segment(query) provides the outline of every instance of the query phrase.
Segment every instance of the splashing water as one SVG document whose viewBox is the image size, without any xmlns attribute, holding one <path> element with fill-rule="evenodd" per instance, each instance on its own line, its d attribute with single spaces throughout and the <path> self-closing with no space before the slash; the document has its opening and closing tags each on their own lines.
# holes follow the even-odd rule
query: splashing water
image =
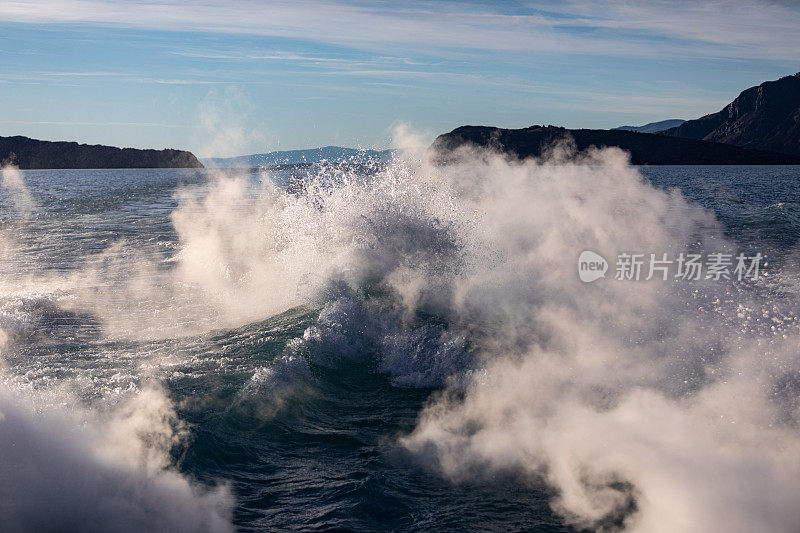
<svg viewBox="0 0 800 533">
<path fill-rule="evenodd" d="M 223 531 L 233 528 L 453 529 L 460 527 L 671 531 L 792 531 L 800 521 L 800 435 L 796 231 L 791 167 L 636 169 L 614 148 L 577 154 L 564 144 L 539 161 L 511 162 L 498 154 L 465 151 L 457 164 L 436 168 L 413 146 L 390 165 L 344 164 L 278 172 L 138 171 L 23 172 L 4 170 L 0 327 L 3 333 L 2 442 L 16 452 L 0 459 L 0 510 L 14 531 L 71 523 L 80 529 Z M 760 246 L 770 259 L 769 275 L 754 282 L 579 281 L 575 268 L 580 251 L 592 250 L 609 259 L 623 252 L 657 253 L 754 251 Z M 748 180 L 771 180 L 776 190 L 767 194 L 746 188 Z M 740 189 L 724 188 L 732 174 Z"/>
</svg>

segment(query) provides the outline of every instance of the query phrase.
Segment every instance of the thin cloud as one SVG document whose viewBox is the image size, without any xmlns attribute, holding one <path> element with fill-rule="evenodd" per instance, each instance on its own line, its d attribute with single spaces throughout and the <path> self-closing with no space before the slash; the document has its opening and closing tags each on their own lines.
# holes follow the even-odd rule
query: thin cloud
<svg viewBox="0 0 800 533">
<path fill-rule="evenodd" d="M 680 2 L 600 2 L 584 0 L 553 6 L 534 1 L 523 6 L 524 13 L 505 13 L 500 8 L 450 2 L 413 2 L 395 6 L 383 4 L 374 6 L 350 2 L 293 2 L 211 1 L 189 5 L 173 0 L 152 1 L 56 0 L 33 1 L 19 0 L 0 4 L 0 20 L 9 22 L 86 24 L 166 30 L 264 35 L 343 45 L 359 49 L 384 50 L 400 47 L 407 50 L 424 50 L 431 53 L 459 50 L 480 51 L 508 51 L 667 58 L 715 57 L 781 59 L 796 59 L 800 43 L 800 11 L 794 6 L 763 1 L 719 1 L 708 3 Z"/>
<path fill-rule="evenodd" d="M 146 122 L 85 122 L 63 121 L 32 121 L 10 120 L 0 120 L 0 123 L 7 124 L 30 125 L 46 125 L 69 126 L 124 126 L 147 127 L 172 128 L 187 128 L 187 125 Z"/>
<path fill-rule="evenodd" d="M 46 72 L 41 74 L 46 76 L 61 77 L 117 77 L 122 76 L 122 74 L 113 72 L 101 71 L 94 72 Z"/>
<path fill-rule="evenodd" d="M 315 56 L 308 56 L 291 52 L 250 53 L 225 52 L 179 51 L 171 51 L 170 54 L 184 57 L 204 59 L 237 60 L 268 60 L 292 62 L 297 61 L 301 62 L 322 63 L 352 63 L 350 60 L 338 58 Z"/>
<path fill-rule="evenodd" d="M 20 74 L 9 76 L 9 79 L 29 81 L 41 81 L 53 78 L 65 79 L 72 78 L 102 78 L 114 81 L 120 81 L 138 83 L 169 84 L 174 85 L 204 85 L 229 84 L 229 81 L 200 79 L 175 79 L 151 77 L 145 77 L 135 74 L 130 74 L 115 72 L 106 72 L 102 71 L 94 72 L 41 72 L 37 74 L 26 75 Z"/>
</svg>

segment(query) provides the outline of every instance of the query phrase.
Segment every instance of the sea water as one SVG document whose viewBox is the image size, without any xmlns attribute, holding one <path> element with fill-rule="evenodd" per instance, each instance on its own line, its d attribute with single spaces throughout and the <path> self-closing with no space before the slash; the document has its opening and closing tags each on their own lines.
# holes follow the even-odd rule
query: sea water
<svg viewBox="0 0 800 533">
<path fill-rule="evenodd" d="M 644 528 L 665 516 L 655 500 L 704 530 L 728 528 L 724 514 L 748 502 L 749 523 L 780 531 L 797 519 L 797 478 L 797 464 L 780 455 L 797 449 L 800 358 L 797 351 L 797 243 L 800 236 L 800 167 L 630 167 L 613 159 L 608 165 L 518 167 L 486 160 L 457 168 L 432 170 L 413 161 L 346 169 L 316 167 L 275 171 L 150 169 L 6 171 L 0 206 L 0 316 L 3 390 L 0 396 L 0 527 L 3 531 L 272 530 L 573 531 L 606 527 Z M 765 275 L 753 282 L 614 281 L 614 252 L 677 253 L 684 249 L 711 250 L 717 247 L 766 256 Z M 577 280 L 575 260 L 584 248 L 603 253 L 611 264 L 609 275 L 589 286 Z M 753 386 L 726 393 L 741 378 Z"/>
</svg>

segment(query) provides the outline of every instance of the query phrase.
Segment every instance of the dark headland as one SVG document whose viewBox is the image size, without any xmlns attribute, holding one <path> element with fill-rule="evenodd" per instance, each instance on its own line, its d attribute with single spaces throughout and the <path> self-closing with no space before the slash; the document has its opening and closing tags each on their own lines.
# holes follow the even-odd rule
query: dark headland
<svg viewBox="0 0 800 533">
<path fill-rule="evenodd" d="M 578 151 L 593 147 L 618 147 L 630 153 L 631 163 L 635 165 L 745 165 L 800 164 L 800 156 L 757 150 L 751 150 L 726 144 L 621 130 L 568 129 L 550 126 L 533 126 L 521 129 L 506 129 L 483 126 L 462 126 L 446 134 L 440 135 L 430 147 L 435 162 L 446 163 L 454 159 L 459 148 L 470 146 L 490 148 L 522 159 L 541 156 L 544 151 L 562 139 L 572 138 Z"/>
<path fill-rule="evenodd" d="M 56 169 L 143 168 L 203 168 L 203 166 L 191 152 L 171 149 L 162 150 L 122 148 L 100 145 L 90 145 L 64 141 L 54 142 L 38 140 L 20 136 L 0 137 L 0 162 L 12 163 L 22 169 Z"/>
<path fill-rule="evenodd" d="M 521 129 L 506 129 L 483 126 L 463 126 L 438 137 L 430 148 L 436 161 L 447 162 L 453 158 L 457 149 L 469 145 L 489 148 L 521 158 L 537 157 L 552 144 L 564 138 L 572 138 L 578 150 L 584 150 L 590 147 L 617 147 L 629 152 L 633 164 L 669 165 L 678 164 L 696 165 L 700 164 L 723 165 L 751 164 L 758 165 L 785 164 L 800 164 L 800 73 L 746 89 L 721 111 L 690 121 L 664 121 L 647 125 L 652 127 L 625 127 L 612 130 L 586 129 L 568 129 L 550 126 L 533 126 Z M 661 126 L 668 129 L 664 131 L 651 131 Z M 683 122 L 675 127 L 669 127 L 671 122 Z"/>
</svg>

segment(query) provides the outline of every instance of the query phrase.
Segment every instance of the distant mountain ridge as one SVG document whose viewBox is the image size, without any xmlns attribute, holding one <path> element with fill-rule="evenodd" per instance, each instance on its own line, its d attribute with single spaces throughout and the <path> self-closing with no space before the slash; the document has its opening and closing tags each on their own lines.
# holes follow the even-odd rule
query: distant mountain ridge
<svg viewBox="0 0 800 533">
<path fill-rule="evenodd" d="M 381 161 L 385 161 L 391 158 L 392 150 L 365 150 L 332 146 L 299 150 L 278 151 L 227 158 L 206 158 L 200 159 L 207 168 L 239 168 L 246 167 L 250 168 L 309 163 L 315 163 L 325 160 L 338 161 L 359 158 L 375 159 Z"/>
<path fill-rule="evenodd" d="M 38 140 L 22 136 L 0 137 L 0 162 L 12 163 L 23 169 L 126 168 L 202 168 L 202 165 L 191 152 L 169 149 L 162 150 L 122 148 L 100 145 L 91 145 L 62 141 L 55 142 Z"/>
<path fill-rule="evenodd" d="M 656 122 L 649 123 L 642 126 L 622 126 L 611 129 L 616 130 L 623 130 L 644 133 L 656 133 L 671 128 L 679 126 L 686 121 L 682 119 L 669 119 Z"/>
<path fill-rule="evenodd" d="M 691 120 L 663 132 L 664 135 L 724 143 L 744 147 L 800 155 L 800 72 L 747 89 L 723 109 L 695 120 Z"/>
<path fill-rule="evenodd" d="M 506 129 L 483 126 L 463 126 L 437 137 L 429 149 L 435 163 L 445 164 L 457 158 L 457 150 L 462 147 L 475 146 L 493 149 L 522 159 L 540 156 L 545 149 L 561 139 L 572 138 L 578 150 L 582 151 L 592 146 L 601 147 L 618 147 L 630 153 L 632 165 L 711 164 L 800 164 L 800 156 L 748 149 L 729 145 L 698 140 L 620 130 L 600 130 L 582 129 L 572 130 L 551 126 L 533 126 L 521 129 Z"/>
</svg>

